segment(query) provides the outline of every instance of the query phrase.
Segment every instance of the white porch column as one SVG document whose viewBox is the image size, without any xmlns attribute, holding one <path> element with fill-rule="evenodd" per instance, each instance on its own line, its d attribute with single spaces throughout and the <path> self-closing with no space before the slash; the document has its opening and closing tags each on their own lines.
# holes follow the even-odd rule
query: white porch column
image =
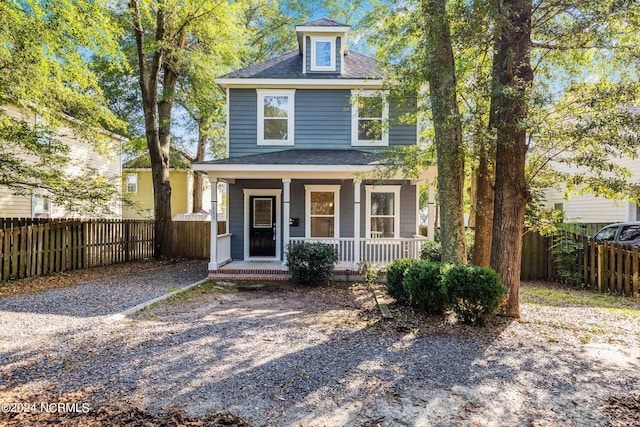
<svg viewBox="0 0 640 427">
<path fill-rule="evenodd" d="M 288 271 L 287 260 L 288 247 L 290 239 L 290 188 L 291 178 L 282 178 L 283 186 L 283 231 L 282 235 L 283 255 L 283 261 L 282 268 L 284 271 Z"/>
<path fill-rule="evenodd" d="M 208 267 L 209 270 L 217 270 L 218 266 L 217 259 L 217 234 L 218 229 L 217 214 L 217 184 L 218 180 L 214 176 L 209 178 L 211 189 L 211 227 L 210 250 L 210 261 Z"/>
<path fill-rule="evenodd" d="M 435 180 L 428 181 L 428 234 L 427 238 L 432 241 L 435 240 Z"/>
<path fill-rule="evenodd" d="M 361 182 L 358 180 L 354 180 L 354 253 L 354 257 L 353 264 L 356 271 L 359 267 L 359 265 L 361 253 L 360 254 L 361 238 L 360 234 L 361 232 Z"/>
</svg>

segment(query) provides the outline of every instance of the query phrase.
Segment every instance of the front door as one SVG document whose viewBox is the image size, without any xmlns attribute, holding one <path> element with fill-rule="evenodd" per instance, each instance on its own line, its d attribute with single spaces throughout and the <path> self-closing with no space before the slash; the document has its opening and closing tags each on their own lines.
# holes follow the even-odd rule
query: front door
<svg viewBox="0 0 640 427">
<path fill-rule="evenodd" d="M 250 196 L 249 200 L 250 206 L 249 229 L 249 257 L 276 257 L 276 196 Z"/>
</svg>

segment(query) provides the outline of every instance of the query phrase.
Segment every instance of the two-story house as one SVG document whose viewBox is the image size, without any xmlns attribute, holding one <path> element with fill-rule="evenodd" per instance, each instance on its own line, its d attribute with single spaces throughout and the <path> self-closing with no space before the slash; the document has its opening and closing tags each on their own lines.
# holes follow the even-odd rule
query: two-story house
<svg viewBox="0 0 640 427">
<path fill-rule="evenodd" d="M 423 171 L 419 179 L 408 180 L 397 174 L 383 182 L 371 174 L 385 164 L 384 150 L 389 146 L 417 144 L 417 125 L 397 120 L 406 110 L 383 90 L 382 76 L 374 59 L 348 50 L 349 26 L 326 18 L 322 18 L 296 26 L 298 49 L 223 76 L 216 81 L 226 93 L 227 103 L 228 158 L 194 164 L 194 170 L 207 172 L 214 189 L 220 179 L 228 184 L 228 234 L 219 236 L 212 232 L 210 272 L 214 272 L 229 259 L 247 261 L 272 261 L 286 270 L 286 249 L 291 242 L 320 241 L 334 245 L 340 255 L 338 268 L 355 269 L 362 262 L 385 264 L 396 258 L 407 256 L 418 257 L 423 240 L 418 237 L 419 184 L 433 184 L 436 174 L 435 167 Z M 216 209 L 216 195 L 212 193 L 212 206 Z"/>
</svg>

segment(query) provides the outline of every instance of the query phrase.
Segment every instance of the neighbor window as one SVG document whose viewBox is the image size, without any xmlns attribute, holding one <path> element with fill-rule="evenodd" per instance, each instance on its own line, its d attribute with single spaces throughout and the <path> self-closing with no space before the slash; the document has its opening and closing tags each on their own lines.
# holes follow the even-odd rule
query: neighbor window
<svg viewBox="0 0 640 427">
<path fill-rule="evenodd" d="M 257 90 L 258 98 L 258 122 L 257 126 L 258 130 L 258 145 L 294 145 L 294 98 L 295 90 Z"/>
<path fill-rule="evenodd" d="M 49 218 L 51 213 L 51 208 L 50 199 L 48 196 L 44 196 L 39 194 L 34 194 L 32 197 L 32 209 L 34 218 Z"/>
<path fill-rule="evenodd" d="M 399 237 L 400 191 L 400 186 L 396 185 L 391 185 L 387 186 L 366 186 L 366 223 L 367 237 L 376 238 L 392 238 Z"/>
<path fill-rule="evenodd" d="M 340 189 L 340 185 L 305 185 L 306 198 L 306 236 L 316 238 L 335 238 L 339 237 L 339 209 Z"/>
<path fill-rule="evenodd" d="M 137 193 L 138 191 L 138 175 L 136 174 L 127 174 L 126 177 L 126 192 L 129 193 Z"/>
<path fill-rule="evenodd" d="M 370 91 L 352 91 L 352 145 L 357 146 L 365 146 L 367 145 L 388 146 L 388 130 L 387 130 L 389 111 L 388 103 L 383 93 Z"/>
<path fill-rule="evenodd" d="M 336 38 L 321 38 L 311 37 L 311 71 L 336 71 L 335 46 Z"/>
</svg>

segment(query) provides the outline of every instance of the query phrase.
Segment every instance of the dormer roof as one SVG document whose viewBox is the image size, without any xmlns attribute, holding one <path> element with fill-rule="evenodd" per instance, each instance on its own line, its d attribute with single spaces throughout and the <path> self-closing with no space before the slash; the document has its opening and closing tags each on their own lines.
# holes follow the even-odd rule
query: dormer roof
<svg viewBox="0 0 640 427">
<path fill-rule="evenodd" d="M 303 40 L 304 34 L 315 33 L 325 33 L 340 34 L 346 39 L 351 27 L 349 25 L 324 17 L 322 17 L 296 26 L 296 30 L 299 50 L 302 54 L 303 44 Z"/>
</svg>

